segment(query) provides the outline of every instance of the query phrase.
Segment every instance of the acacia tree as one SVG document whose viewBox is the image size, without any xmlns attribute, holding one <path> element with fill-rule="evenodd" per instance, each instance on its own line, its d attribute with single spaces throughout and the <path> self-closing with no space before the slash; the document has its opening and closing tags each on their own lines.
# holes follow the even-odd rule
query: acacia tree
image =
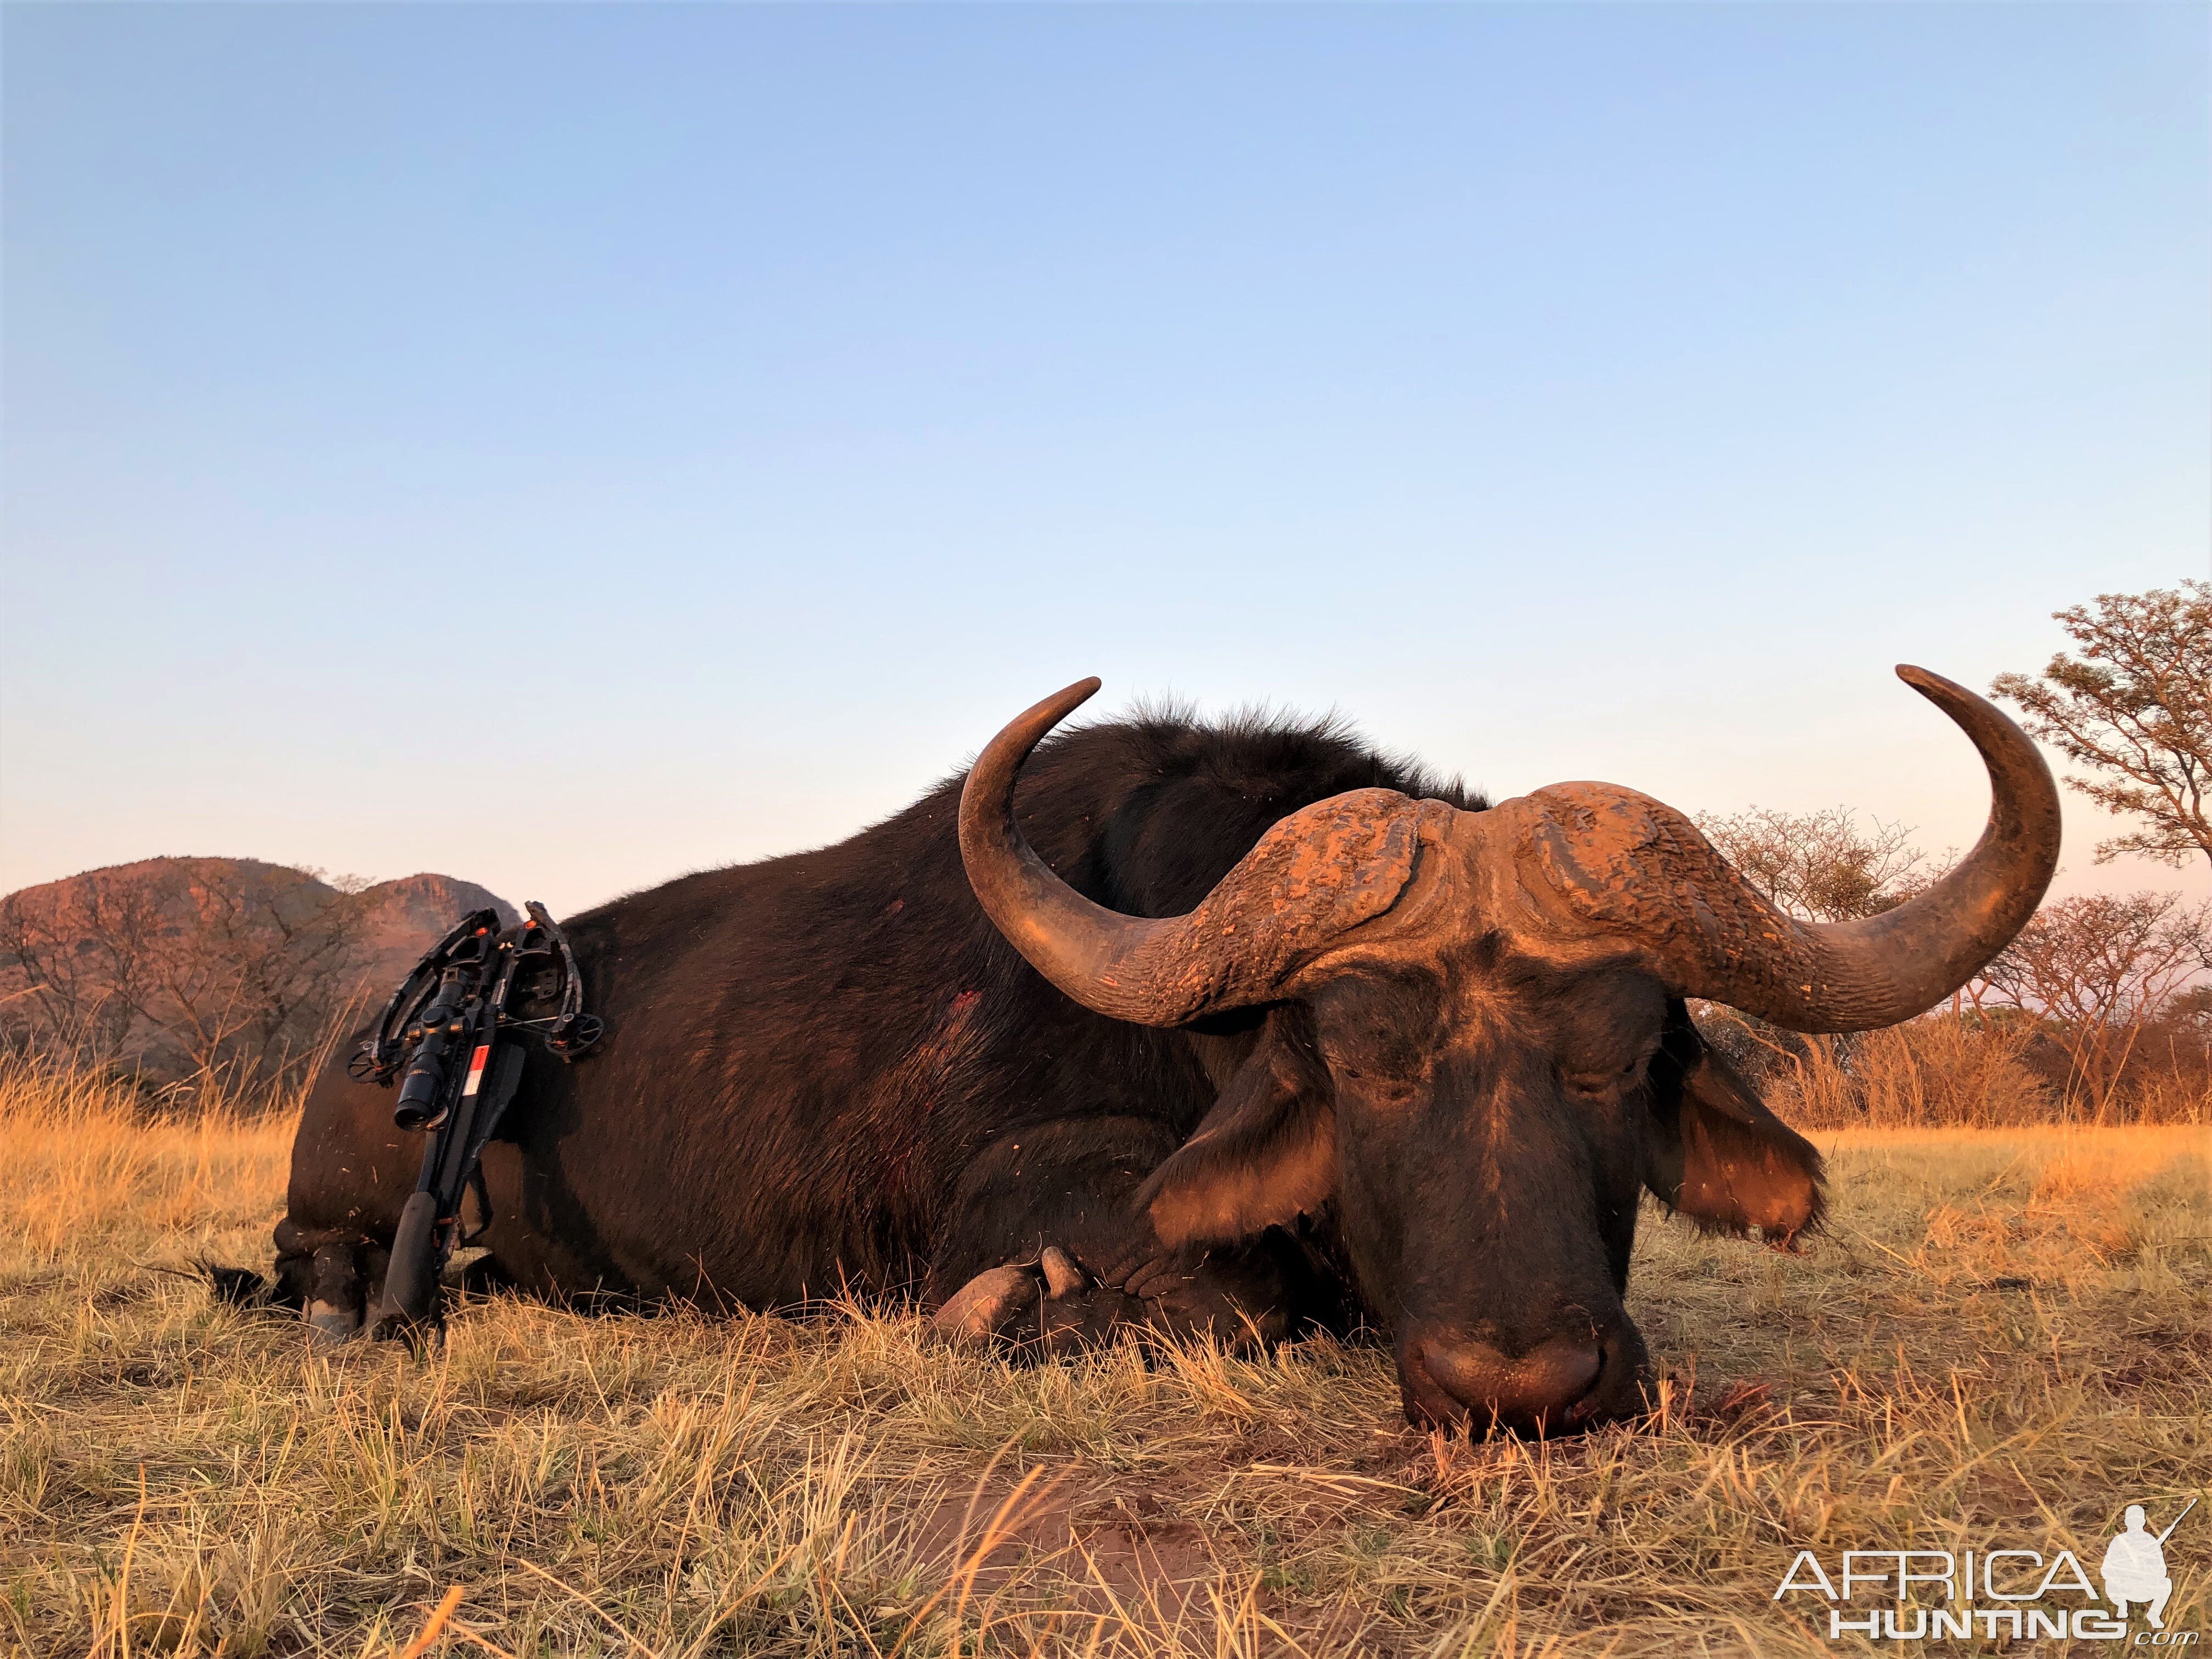
<svg viewBox="0 0 2212 1659">
<path fill-rule="evenodd" d="M 2067 1093 L 2085 1095 L 2100 1119 L 2108 1111 L 2145 1030 L 2161 1020 L 2190 1018 L 2195 1009 L 2189 982 L 2212 965 L 2212 902 L 2188 906 L 2176 892 L 2141 891 L 2130 895 L 2085 894 L 2046 903 L 1984 974 L 2000 998 L 2038 1017 L 2065 1048 L 2069 1063 Z"/>
<path fill-rule="evenodd" d="M 1818 922 L 1847 921 L 1881 913 L 1903 902 L 1941 872 L 1941 866 L 1911 842 L 1911 827 L 1873 819 L 1869 828 L 1850 807 L 1840 805 L 1800 813 L 1758 807 L 1734 814 L 1698 813 L 1695 824 L 1735 870 L 1787 914 Z M 1797 1034 L 1723 1005 L 1701 1002 L 1693 1010 L 1711 1040 L 1736 1064 L 1755 1077 L 1784 1066 L 1800 1074 L 1810 1057 L 1837 1060 L 1849 1053 L 1850 1039 Z"/>
<path fill-rule="evenodd" d="M 1695 824 L 1734 868 L 1782 909 L 1806 920 L 1827 922 L 1856 920 L 1896 907 L 1931 879 L 1926 855 L 1910 843 L 1911 828 L 1875 820 L 1868 830 L 1849 807 L 1843 805 L 1802 813 L 1755 808 L 1734 815 L 1698 814 Z"/>
<path fill-rule="evenodd" d="M 2140 827 L 2100 844 L 2095 855 L 2100 864 L 2122 854 L 2139 854 L 2179 867 L 2193 853 L 2212 860 L 2212 583 L 2186 580 L 2178 590 L 2154 589 L 2141 594 L 2101 594 L 2092 606 L 2075 605 L 2053 614 L 2080 647 L 2080 657 L 2057 653 L 2039 677 L 2008 672 L 1996 678 L 1992 693 L 2019 706 L 2026 728 L 2091 774 L 2067 783 L 2111 812 L 2139 819 Z"/>
<path fill-rule="evenodd" d="M 128 988 L 139 979 L 142 954 L 149 930 L 139 894 L 93 889 L 76 895 L 58 884 L 40 892 L 15 893 L 0 900 L 0 964 L 14 967 L 20 980 L 2 1009 L 10 1028 L 34 1032 L 48 1043 L 73 1051 L 107 1055 L 119 1050 L 136 1017 L 135 1001 Z M 95 935 L 105 943 L 85 949 L 88 935 Z"/>
</svg>

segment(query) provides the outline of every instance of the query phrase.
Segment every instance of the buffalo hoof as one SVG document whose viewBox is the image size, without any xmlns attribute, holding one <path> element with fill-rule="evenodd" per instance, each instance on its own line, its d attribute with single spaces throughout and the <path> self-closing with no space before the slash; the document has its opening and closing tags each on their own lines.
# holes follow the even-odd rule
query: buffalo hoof
<svg viewBox="0 0 2212 1659">
<path fill-rule="evenodd" d="M 361 1322 L 359 1315 L 343 1305 L 319 1300 L 309 1302 L 304 1310 L 310 1345 L 318 1349 L 335 1347 L 353 1340 L 360 1334 Z"/>
<path fill-rule="evenodd" d="M 1082 1291 L 1088 1282 L 1086 1276 L 1072 1255 L 1055 1244 L 1043 1249 L 1038 1266 L 1046 1284 L 1048 1299 L 1058 1301 Z"/>
<path fill-rule="evenodd" d="M 1091 1281 L 1071 1254 L 1058 1246 L 1047 1246 L 1036 1263 L 1002 1265 L 976 1275 L 951 1297 L 932 1318 L 933 1330 L 940 1337 L 957 1342 L 980 1342 L 1010 1334 L 1010 1328 L 1019 1322 L 1033 1322 L 1043 1302 L 1064 1302 L 1082 1293 Z"/>
<path fill-rule="evenodd" d="M 1010 1264 L 988 1270 L 972 1279 L 940 1308 L 931 1321 L 935 1334 L 955 1342 L 985 1342 L 1028 1304 L 1037 1299 L 1042 1283 L 1038 1268 Z"/>
<path fill-rule="evenodd" d="M 943 1305 L 933 1317 L 933 1331 L 942 1340 L 965 1344 L 991 1343 L 1033 1356 L 1073 1351 L 1109 1341 L 1120 1328 L 1145 1322 L 1147 1311 L 1145 1303 L 1093 1278 L 1066 1249 L 1048 1246 L 1036 1262 L 1000 1266 L 975 1276 Z"/>
</svg>

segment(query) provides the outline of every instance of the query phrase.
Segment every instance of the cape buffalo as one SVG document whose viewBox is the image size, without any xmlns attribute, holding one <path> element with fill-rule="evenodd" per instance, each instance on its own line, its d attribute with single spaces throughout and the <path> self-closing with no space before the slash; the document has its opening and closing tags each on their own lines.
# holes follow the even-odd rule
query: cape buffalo
<svg viewBox="0 0 2212 1659">
<path fill-rule="evenodd" d="M 1097 688 L 1089 680 L 1037 705 L 994 738 L 968 775 L 836 847 L 686 877 L 567 923 L 607 1044 L 573 1068 L 536 1052 L 485 1172 L 491 1207 L 483 1275 L 546 1295 L 783 1308 L 837 1291 L 917 1292 L 946 1333 L 1054 1347 L 1136 1322 L 1266 1342 L 1313 1328 L 1388 1336 L 1412 1420 L 1546 1432 L 1637 1410 L 1647 1355 L 1622 1304 L 1641 1189 L 1703 1224 L 1788 1242 L 1821 1217 L 1821 1161 L 1699 1037 L 1685 999 L 1712 999 L 1802 1032 L 1891 1024 L 1937 1004 L 2001 949 L 2033 910 L 2056 866 L 2059 805 L 2043 760 L 2012 722 L 1963 687 L 1909 666 L 1898 672 L 1966 731 L 1989 769 L 1995 805 L 1967 859 L 1909 903 L 1866 921 L 1823 927 L 1785 916 L 1733 871 L 1679 812 L 1622 787 L 1565 783 L 1493 805 L 1322 725 L 1144 717 L 1043 737 Z M 415 1176 L 421 1142 L 392 1129 L 390 1095 L 331 1070 L 308 1101 L 277 1238 L 279 1294 L 331 1336 L 357 1329 Z"/>
</svg>

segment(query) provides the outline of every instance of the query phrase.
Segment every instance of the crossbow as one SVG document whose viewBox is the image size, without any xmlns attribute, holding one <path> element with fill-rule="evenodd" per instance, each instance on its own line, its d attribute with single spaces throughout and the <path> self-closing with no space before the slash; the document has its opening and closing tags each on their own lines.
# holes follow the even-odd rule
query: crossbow
<svg viewBox="0 0 2212 1659">
<path fill-rule="evenodd" d="M 371 1333 L 380 1338 L 442 1334 L 440 1279 L 456 1246 L 482 1235 L 492 1215 L 480 1159 L 521 1082 L 527 1039 L 568 1063 L 588 1055 L 605 1034 L 602 1021 L 582 1009 L 582 978 L 570 945 L 542 904 L 532 901 L 520 925 L 502 928 L 499 912 L 486 908 L 469 915 L 426 953 L 394 993 L 347 1069 L 356 1080 L 399 1088 L 392 1117 L 398 1129 L 428 1136 L 416 1188 L 403 1207 Z M 461 1237 L 462 1194 L 475 1191 L 483 1220 L 474 1234 Z"/>
</svg>

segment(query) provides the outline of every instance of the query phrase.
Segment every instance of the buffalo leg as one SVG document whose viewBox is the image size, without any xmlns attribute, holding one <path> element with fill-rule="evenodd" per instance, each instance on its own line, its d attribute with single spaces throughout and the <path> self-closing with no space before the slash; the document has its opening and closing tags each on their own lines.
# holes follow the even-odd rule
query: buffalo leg
<svg viewBox="0 0 2212 1659">
<path fill-rule="evenodd" d="M 1259 1346 L 1281 1340 L 1306 1322 L 1306 1272 L 1300 1250 L 1286 1236 L 1270 1236 L 1231 1249 L 1170 1250 L 1127 1200 L 1151 1170 L 1176 1149 L 1176 1138 L 1166 1126 L 1145 1119 L 1103 1117 L 1052 1121 L 1009 1131 L 974 1160 L 958 1184 L 928 1285 L 938 1331 L 957 1340 L 996 1340 L 1055 1351 L 1105 1340 L 1119 1328 L 1142 1325 L 1170 1334 L 1207 1331 L 1238 1345 Z"/>
<path fill-rule="evenodd" d="M 311 1092 L 294 1146 L 286 1214 L 276 1228 L 277 1303 L 300 1306 L 313 1338 L 319 1343 L 343 1341 L 358 1334 L 367 1309 L 374 1305 L 400 1204 L 414 1186 L 420 1143 L 392 1127 L 389 1092 L 351 1081 L 335 1064 L 324 1072 Z"/>
</svg>

